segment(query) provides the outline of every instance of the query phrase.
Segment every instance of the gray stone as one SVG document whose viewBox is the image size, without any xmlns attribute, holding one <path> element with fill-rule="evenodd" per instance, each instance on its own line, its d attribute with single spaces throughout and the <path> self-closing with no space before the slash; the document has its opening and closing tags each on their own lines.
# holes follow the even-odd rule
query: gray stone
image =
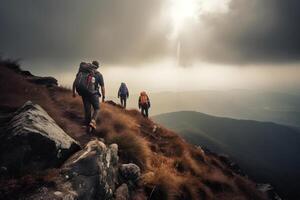
<svg viewBox="0 0 300 200">
<path fill-rule="evenodd" d="M 123 184 L 116 189 L 115 196 L 115 200 L 128 200 L 129 198 L 129 190 L 127 184 L 123 183 L 125 184 Z"/>
<path fill-rule="evenodd" d="M 104 200 L 112 198 L 115 190 L 115 185 L 117 181 L 118 173 L 117 175 L 118 169 L 117 165 L 118 163 L 118 148 L 116 144 L 111 145 L 108 147 L 102 142 L 98 140 L 93 140 L 88 143 L 84 149 L 78 152 L 71 157 L 63 166 L 61 170 L 64 180 L 65 184 L 70 183 L 72 192 L 76 192 L 78 200 L 92 199 L 99 200 Z"/>
<path fill-rule="evenodd" d="M 135 181 L 139 178 L 141 174 L 140 169 L 136 164 L 130 163 L 128 164 L 122 164 L 120 168 L 120 173 L 123 178 L 129 181 L 129 180 L 131 181 Z"/>
<path fill-rule="evenodd" d="M 41 170 L 48 168 L 58 167 L 68 158 L 74 153 L 80 149 L 80 144 L 73 139 L 63 131 L 47 113 L 47 112 L 38 105 L 29 101 L 15 112 L 5 128 L 5 133 L 1 137 L 1 143 L 2 143 L 0 151 L 1 152 L 0 159 L 1 167 L 7 168 L 9 174 L 20 175 L 32 172 L 32 171 Z"/>
</svg>

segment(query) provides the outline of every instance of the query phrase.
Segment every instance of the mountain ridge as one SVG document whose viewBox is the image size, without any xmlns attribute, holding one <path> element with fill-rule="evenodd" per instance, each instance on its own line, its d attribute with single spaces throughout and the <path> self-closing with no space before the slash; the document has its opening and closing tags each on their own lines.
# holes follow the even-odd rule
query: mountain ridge
<svg viewBox="0 0 300 200">
<path fill-rule="evenodd" d="M 0 92 L 6 95 L 0 95 L 1 114 L 6 110 L 17 109 L 29 100 L 43 107 L 48 113 L 65 132 L 84 147 L 94 138 L 104 141 L 107 145 L 117 144 L 119 149 L 118 153 L 119 159 L 118 166 L 127 163 L 135 163 L 141 170 L 141 177 L 137 184 L 129 187 L 130 198 L 138 200 L 143 199 L 159 200 L 164 199 L 170 200 L 189 199 L 210 200 L 219 199 L 224 200 L 236 198 L 243 199 L 270 199 L 264 191 L 259 190 L 258 185 L 249 179 L 234 171 L 230 164 L 223 158 L 190 144 L 173 132 L 157 124 L 150 119 L 143 118 L 137 110 L 125 110 L 110 100 L 101 104 L 99 124 L 93 136 L 85 135 L 85 130 L 82 126 L 83 118 L 81 98 L 72 98 L 72 91 L 53 84 L 49 85 L 42 82 L 31 82 L 33 77 L 18 73 L 0 62 Z M 0 178 L 0 196 L 5 194 L 6 199 L 25 199 L 41 195 L 40 191 L 53 192 L 52 196 L 58 194 L 57 200 L 63 191 L 55 192 L 56 182 L 52 180 L 59 175 L 60 168 L 52 168 L 45 171 L 29 173 L 24 177 L 12 176 Z M 91 200 L 102 198 L 98 196 L 90 198 Z"/>
</svg>

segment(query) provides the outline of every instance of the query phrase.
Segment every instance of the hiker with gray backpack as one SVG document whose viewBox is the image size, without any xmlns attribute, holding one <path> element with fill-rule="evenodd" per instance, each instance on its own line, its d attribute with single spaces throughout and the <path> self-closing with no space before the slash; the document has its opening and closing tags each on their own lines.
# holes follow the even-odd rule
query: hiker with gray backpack
<svg viewBox="0 0 300 200">
<path fill-rule="evenodd" d="M 126 102 L 129 97 L 129 92 L 127 87 L 125 83 L 122 82 L 118 91 L 118 98 L 120 98 L 120 102 L 122 107 L 125 108 L 126 108 Z"/>
<path fill-rule="evenodd" d="M 73 86 L 73 97 L 76 97 L 76 91 L 82 98 L 85 115 L 85 124 L 87 127 L 87 131 L 90 132 L 96 129 L 96 123 L 99 113 L 100 107 L 99 103 L 99 99 L 102 92 L 102 103 L 105 99 L 105 90 L 103 77 L 101 73 L 97 69 L 99 68 L 99 64 L 96 60 L 91 63 L 80 62 L 79 70 L 74 81 Z M 101 88 L 101 94 L 99 91 L 99 85 Z M 93 106 L 93 115 L 91 109 Z"/>
</svg>

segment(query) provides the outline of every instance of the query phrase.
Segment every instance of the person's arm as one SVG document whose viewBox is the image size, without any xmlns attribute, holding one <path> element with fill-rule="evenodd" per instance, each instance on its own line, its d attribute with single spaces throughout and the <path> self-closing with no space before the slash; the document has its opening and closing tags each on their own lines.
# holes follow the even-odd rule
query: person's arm
<svg viewBox="0 0 300 200">
<path fill-rule="evenodd" d="M 76 95 L 76 78 L 73 83 L 72 90 L 73 96 L 75 99 Z"/>
<path fill-rule="evenodd" d="M 104 80 L 102 74 L 98 72 L 97 75 L 98 73 L 98 82 L 99 80 L 98 84 L 100 85 L 101 88 L 102 100 L 103 103 L 105 100 L 105 89 Z"/>
<path fill-rule="evenodd" d="M 102 100 L 103 103 L 105 100 L 105 86 L 103 86 L 105 85 L 101 86 Z"/>
<path fill-rule="evenodd" d="M 118 91 L 118 98 L 120 98 L 120 94 L 121 86 Z"/>
<path fill-rule="evenodd" d="M 141 97 L 139 97 L 138 104 L 139 110 L 141 107 Z"/>
<path fill-rule="evenodd" d="M 148 108 L 152 107 L 151 106 L 149 97 L 147 97 L 148 99 Z"/>
<path fill-rule="evenodd" d="M 129 98 L 129 91 L 127 87 L 127 98 Z"/>
</svg>

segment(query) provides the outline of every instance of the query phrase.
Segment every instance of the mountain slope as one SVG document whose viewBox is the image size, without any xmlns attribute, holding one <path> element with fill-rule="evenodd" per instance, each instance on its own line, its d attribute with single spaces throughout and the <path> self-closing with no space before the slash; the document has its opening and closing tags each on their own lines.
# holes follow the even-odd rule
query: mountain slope
<svg viewBox="0 0 300 200">
<path fill-rule="evenodd" d="M 119 147 L 119 164 L 131 162 L 136 164 L 142 169 L 142 177 L 138 184 L 133 186 L 130 194 L 132 199 L 150 199 L 154 200 L 173 199 L 225 200 L 230 199 L 255 199 L 259 200 L 268 199 L 264 193 L 258 190 L 254 182 L 236 173 L 231 166 L 217 155 L 204 151 L 189 144 L 172 131 L 158 126 L 150 120 L 143 118 L 137 110 L 124 110 L 112 102 L 102 103 L 100 117 L 97 128 L 93 136 L 85 134 L 85 130 L 82 126 L 83 117 L 81 98 L 72 98 L 71 91 L 63 88 L 38 82 L 32 82 L 32 76 L 25 74 L 13 63 L 10 68 L 6 64 L 0 63 L 0 93 L 0 111 L 12 110 L 20 106 L 28 100 L 40 104 L 65 132 L 78 141 L 83 146 L 94 137 L 103 138 L 107 144 L 117 143 Z M 25 196 L 29 196 L 43 186 L 41 180 L 48 180 L 47 185 L 55 190 L 55 183 L 51 182 L 52 171 L 57 169 L 48 169 L 51 171 L 33 172 L 24 177 L 0 177 L 0 197 L 5 194 L 6 199 L 21 199 Z"/>
<path fill-rule="evenodd" d="M 300 165 L 300 132 L 295 128 L 280 125 L 272 123 L 243 120 L 238 120 L 226 118 L 216 117 L 200 113 L 188 111 L 178 112 L 159 115 L 154 117 L 156 121 L 177 132 L 193 144 L 200 145 L 219 153 L 225 153 L 231 156 L 247 173 L 261 182 L 270 182 L 276 186 L 283 195 L 292 199 L 297 199 L 300 195 L 298 188 L 300 175 L 299 169 Z"/>
</svg>

